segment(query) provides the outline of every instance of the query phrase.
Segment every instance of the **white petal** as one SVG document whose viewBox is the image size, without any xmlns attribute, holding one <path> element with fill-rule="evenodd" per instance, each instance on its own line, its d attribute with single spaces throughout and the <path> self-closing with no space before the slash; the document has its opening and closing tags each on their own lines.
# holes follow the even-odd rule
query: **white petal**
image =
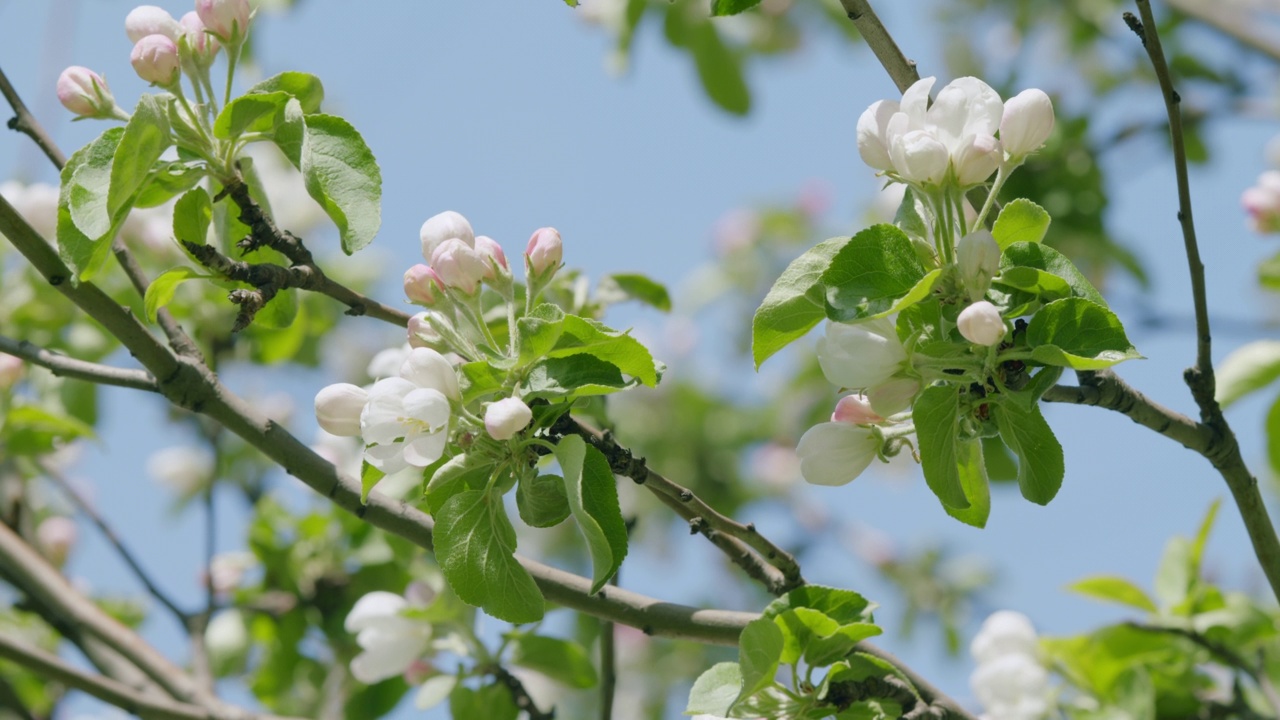
<svg viewBox="0 0 1280 720">
<path fill-rule="evenodd" d="M 851 481 L 864 471 L 877 456 L 880 443 L 869 429 L 845 423 L 829 422 L 815 425 L 802 436 L 796 451 L 801 460 L 801 473 L 808 483 L 821 485 L 842 485 Z"/>
<path fill-rule="evenodd" d="M 972 77 L 964 77 L 951 82 L 940 91 L 936 100 L 927 112 L 927 123 L 936 133 L 939 139 L 954 153 L 958 150 L 963 138 L 974 135 L 994 135 L 999 128 L 1005 107 L 998 94 L 982 80 Z"/>
<path fill-rule="evenodd" d="M 404 598 L 396 594 L 383 591 L 376 591 L 365 594 L 357 601 L 345 620 L 344 627 L 347 632 L 357 632 L 369 626 L 369 621 L 375 618 L 397 615 L 407 604 Z"/>
<path fill-rule="evenodd" d="M 892 166 L 888 151 L 886 132 L 889 121 L 899 109 L 899 103 L 891 100 L 882 100 L 874 103 L 860 116 L 856 129 L 857 146 L 861 157 L 868 165 L 878 170 L 891 170 Z"/>
<path fill-rule="evenodd" d="M 900 107 L 902 112 L 907 114 L 913 121 L 922 122 L 926 115 L 931 90 L 936 81 L 936 77 L 927 77 L 919 80 L 911 86 L 904 93 Z"/>
<path fill-rule="evenodd" d="M 415 435 L 403 445 L 403 457 L 405 462 L 412 466 L 424 468 L 433 463 L 442 456 L 447 440 L 447 433 L 443 432 Z"/>
<path fill-rule="evenodd" d="M 353 676 L 362 683 L 371 684 L 402 674 L 411 664 L 421 656 L 426 646 L 420 639 L 410 636 L 401 638 L 394 642 L 367 649 L 351 661 L 350 667 Z"/>
<path fill-rule="evenodd" d="M 434 389 L 426 388 L 419 388 L 411 392 L 403 398 L 403 409 L 407 417 L 425 423 L 434 431 L 447 426 L 450 416 L 450 407 L 449 402 L 442 393 Z"/>
<path fill-rule="evenodd" d="M 457 677 L 453 675 L 437 675 L 426 680 L 421 686 L 415 696 L 414 705 L 418 710 L 428 710 L 438 705 L 448 697 L 457 683 Z"/>
<path fill-rule="evenodd" d="M 371 465 L 381 471 L 387 476 L 401 471 L 409 467 L 403 456 L 404 442 L 394 442 L 365 448 L 364 459 Z"/>
<path fill-rule="evenodd" d="M 820 365 L 826 378 L 837 386 L 852 389 L 864 389 L 880 385 L 896 374 L 907 360 L 906 352 L 898 338 L 893 322 L 886 318 L 850 325 L 829 322 L 826 327 L 826 335 L 817 342 L 817 353 Z"/>
<path fill-rule="evenodd" d="M 460 399 L 460 395 L 456 372 L 451 364 L 443 355 L 429 348 L 414 348 L 400 367 L 400 376 L 420 387 L 434 389 L 442 393 L 447 397 L 456 400 Z"/>
</svg>

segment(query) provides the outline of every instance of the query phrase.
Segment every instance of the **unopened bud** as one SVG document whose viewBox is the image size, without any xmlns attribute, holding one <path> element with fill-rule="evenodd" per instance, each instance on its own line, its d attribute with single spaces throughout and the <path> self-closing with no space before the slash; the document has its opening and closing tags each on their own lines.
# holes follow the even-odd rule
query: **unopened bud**
<svg viewBox="0 0 1280 720">
<path fill-rule="evenodd" d="M 957 259 L 962 283 L 970 300 L 975 301 L 981 300 L 990 286 L 992 279 L 999 270 L 1001 250 L 989 231 L 982 229 L 965 236 L 957 245 Z"/>
<path fill-rule="evenodd" d="M 430 320 L 431 312 L 424 312 L 412 316 L 408 323 L 408 342 L 411 348 L 425 347 L 439 349 L 445 340 L 433 326 Z"/>
<path fill-rule="evenodd" d="M 498 273 L 506 273 L 509 269 L 507 260 L 504 252 L 499 244 L 488 236 L 476 236 L 475 241 L 475 248 L 485 260 L 489 271 L 485 279 L 490 280 Z"/>
<path fill-rule="evenodd" d="M 545 227 L 534 232 L 529 241 L 525 253 L 527 269 L 530 275 L 541 276 L 549 272 L 554 272 L 561 265 L 563 249 L 561 236 L 555 228 Z"/>
<path fill-rule="evenodd" d="M 489 405 L 486 410 L 484 419 L 486 430 L 490 436 L 497 440 L 507 440 L 513 437 L 527 426 L 532 419 L 532 411 L 523 401 L 517 398 L 505 398 Z"/>
<path fill-rule="evenodd" d="M 0 390 L 4 390 L 10 388 L 20 380 L 25 370 L 25 364 L 23 360 L 16 356 L 0 353 Z"/>
<path fill-rule="evenodd" d="M 978 134 L 967 144 L 960 148 L 953 160 L 953 166 L 957 181 L 962 188 L 984 183 L 998 168 L 1003 156 L 1000 142 L 992 135 Z"/>
<path fill-rule="evenodd" d="M 61 516 L 50 516 L 42 521 L 36 529 L 36 539 L 40 550 L 53 566 L 62 567 L 77 539 L 77 528 L 75 522 L 69 518 Z"/>
<path fill-rule="evenodd" d="M 206 27 L 196 11 L 192 11 L 185 14 L 180 20 L 187 46 L 190 50 L 195 61 L 202 65 L 210 64 L 220 49 L 220 45 L 218 41 L 206 32 Z"/>
<path fill-rule="evenodd" d="M 404 274 L 403 285 L 406 297 L 412 302 L 429 306 L 433 304 L 439 299 L 444 287 L 444 283 L 433 269 L 423 264 L 416 264 L 408 269 Z"/>
<path fill-rule="evenodd" d="M 863 394 L 857 393 L 843 397 L 839 400 L 831 417 L 832 422 L 841 422 L 855 424 L 872 424 L 880 422 L 884 419 L 873 411 L 867 396 Z"/>
<path fill-rule="evenodd" d="M 148 35 L 162 35 L 176 43 L 183 34 L 183 29 L 178 22 L 164 9 L 154 5 L 142 5 L 133 9 L 127 16 L 125 22 L 126 32 L 131 42 L 136 43 Z"/>
<path fill-rule="evenodd" d="M 475 237 L 473 229 L 465 217 L 454 211 L 446 211 L 430 217 L 420 228 L 420 237 L 423 257 L 429 261 L 437 247 L 449 239 L 456 238 L 472 248 L 475 244 Z"/>
<path fill-rule="evenodd" d="M 179 79 L 180 59 L 178 48 L 174 41 L 163 35 L 153 34 L 144 37 L 136 43 L 131 54 L 131 63 L 139 77 L 148 82 L 161 87 L 170 87 Z"/>
<path fill-rule="evenodd" d="M 110 117 L 115 113 L 116 105 L 105 79 L 90 69 L 79 66 L 70 66 L 63 71 L 57 80 L 56 93 L 62 105 L 78 116 L 100 118 Z"/>
<path fill-rule="evenodd" d="M 1005 102 L 1000 127 L 1000 140 L 1005 153 L 1011 158 L 1020 158 L 1039 149 L 1047 140 L 1053 129 L 1055 120 L 1052 102 L 1046 93 L 1040 89 L 1027 89 Z"/>
<path fill-rule="evenodd" d="M 962 311 L 957 319 L 957 326 L 962 336 L 971 342 L 979 345 L 990 346 L 997 344 L 1002 340 L 1006 332 L 1006 327 L 996 307 L 991 303 L 984 300 L 973 303 Z"/>
<path fill-rule="evenodd" d="M 438 275 L 446 287 L 457 290 L 467 295 L 473 295 L 478 289 L 480 283 L 491 270 L 486 259 L 476 249 L 459 238 L 450 238 L 435 248 L 430 259 L 431 267 Z"/>
<path fill-rule="evenodd" d="M 315 398 L 315 412 L 318 423 L 322 429 L 334 435 L 351 437 L 361 435 L 360 418 L 368 399 L 368 393 L 363 388 L 347 383 L 337 383 L 322 388 Z"/>
<path fill-rule="evenodd" d="M 228 44 L 241 41 L 246 37 L 252 13 L 248 0 L 196 0 L 196 12 L 206 28 Z"/>
</svg>

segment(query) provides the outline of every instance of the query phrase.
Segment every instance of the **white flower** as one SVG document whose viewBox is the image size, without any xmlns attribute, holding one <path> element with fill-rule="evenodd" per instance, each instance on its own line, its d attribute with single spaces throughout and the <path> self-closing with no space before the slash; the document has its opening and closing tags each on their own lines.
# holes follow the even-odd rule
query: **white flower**
<svg viewBox="0 0 1280 720">
<path fill-rule="evenodd" d="M 429 218 L 420 228 L 421 249 L 424 259 L 430 261 L 436 248 L 446 240 L 456 238 L 472 248 L 475 244 L 475 236 L 472 227 L 465 217 L 454 211 L 445 211 Z"/>
<path fill-rule="evenodd" d="M 856 130 L 857 142 L 860 155 L 866 164 L 878 170 L 892 170 L 894 166 L 890 158 L 886 133 L 889 121 L 899 110 L 899 102 L 891 100 L 881 100 L 874 103 L 860 116 Z"/>
<path fill-rule="evenodd" d="M 884 417 L 888 417 L 904 411 L 910 407 L 920 390 L 920 383 L 916 380 L 908 378 L 893 378 L 867 390 L 867 395 L 871 408 L 875 413 Z"/>
<path fill-rule="evenodd" d="M 212 478 L 215 468 L 215 458 L 209 449 L 195 446 L 182 446 L 162 449 L 152 454 L 147 461 L 146 468 L 149 474 L 161 483 L 182 494 L 193 492 L 204 483 Z"/>
<path fill-rule="evenodd" d="M 957 245 L 957 260 L 962 282 L 970 300 L 977 301 L 982 299 L 999 269 L 1001 250 L 990 232 L 985 229 L 981 229 L 963 237 Z"/>
<path fill-rule="evenodd" d="M 347 631 L 357 634 L 356 641 L 363 651 L 351 661 L 351 674 L 362 683 L 371 684 L 402 674 L 428 650 L 431 637 L 431 628 L 429 624 L 411 619 L 400 613 L 409 606 L 404 598 L 389 592 L 375 591 L 365 595 L 358 600 L 347 617 L 344 626 Z"/>
<path fill-rule="evenodd" d="M 257 564 L 257 559 L 252 553 L 243 551 L 218 553 L 211 560 L 208 571 L 208 584 L 216 594 L 223 595 L 233 592 L 240 586 L 246 572 Z"/>
<path fill-rule="evenodd" d="M 1035 655 L 1038 647 L 1037 634 L 1029 618 L 1025 615 L 1016 611 L 1003 610 L 993 613 L 985 620 L 970 646 L 971 655 L 981 664 L 990 662 L 1000 657 L 1013 654 Z"/>
<path fill-rule="evenodd" d="M 979 345 L 990 346 L 997 344 L 1002 340 L 1006 332 L 1006 327 L 997 308 L 989 302 L 983 300 L 971 304 L 962 311 L 957 318 L 956 324 L 962 336 L 971 342 Z"/>
<path fill-rule="evenodd" d="M 483 280 L 494 275 L 488 257 L 475 247 L 475 241 L 469 244 L 458 238 L 450 238 L 438 245 L 432 253 L 430 260 L 431 267 L 439 277 L 446 287 L 458 290 L 467 295 L 475 294 Z"/>
<path fill-rule="evenodd" d="M 907 353 L 898 338 L 893 321 L 886 317 L 854 324 L 827 322 L 825 336 L 817 342 L 818 361 L 826 378 L 835 385 L 851 389 L 871 388 L 888 380 L 903 367 L 907 359 Z"/>
<path fill-rule="evenodd" d="M 380 351 L 370 360 L 366 370 L 367 375 L 371 378 L 376 379 L 391 377 L 397 374 L 412 348 L 406 343 L 405 345 Z"/>
<path fill-rule="evenodd" d="M 153 5 L 140 5 L 129 12 L 125 20 L 125 29 L 130 41 L 136 43 L 146 36 L 156 34 L 163 35 L 176 43 L 184 33 L 183 29 L 178 22 L 164 9 Z"/>
<path fill-rule="evenodd" d="M 507 440 L 513 437 L 527 426 L 532 421 L 532 411 L 521 399 L 512 397 L 503 399 L 490 404 L 486 409 L 484 420 L 486 430 L 490 436 L 497 440 Z"/>
<path fill-rule="evenodd" d="M 364 388 L 348 383 L 337 383 L 322 388 L 315 398 L 315 413 L 318 423 L 323 430 L 337 436 L 352 437 L 360 435 L 361 429 L 360 421 L 363 410 L 368 400 L 369 394 Z"/>
<path fill-rule="evenodd" d="M 880 449 L 880 441 L 869 428 L 844 422 L 828 422 L 813 426 L 803 435 L 797 447 L 796 452 L 801 461 L 801 473 L 805 480 L 812 484 L 834 486 L 848 483 L 862 473 L 877 456 Z"/>
<path fill-rule="evenodd" d="M 215 667 L 241 656 L 248 648 L 250 639 L 244 618 L 239 610 L 233 608 L 219 612 L 212 617 L 205 630 L 205 646 Z"/>
<path fill-rule="evenodd" d="M 971 687 L 986 711 L 982 716 L 991 720 L 1037 720 L 1046 716 L 1049 710 L 1048 696 L 1049 692 L 1047 671 L 1030 655 L 1016 653 L 1000 657 L 990 662 L 981 663 L 971 676 L 970 681 Z"/>
<path fill-rule="evenodd" d="M 74 521 L 67 517 L 54 515 L 46 518 L 37 526 L 36 533 L 37 546 L 54 567 L 61 567 L 65 562 L 78 537 L 77 527 Z"/>
<path fill-rule="evenodd" d="M 369 391 L 369 398 L 361 416 L 361 434 L 366 443 L 365 460 L 388 475 L 410 466 L 424 468 L 440 458 L 447 442 L 451 410 L 450 399 L 457 400 L 460 396 L 455 372 L 447 360 L 436 351 L 426 348 L 414 348 L 400 369 L 400 376 L 377 381 Z"/>
<path fill-rule="evenodd" d="M 1032 88 L 1024 91 L 1006 101 L 1000 126 L 1000 140 L 1006 154 L 1012 159 L 1020 158 L 1039 149 L 1045 142 L 1053 130 L 1055 118 L 1052 102 L 1046 93 L 1041 90 Z"/>
</svg>

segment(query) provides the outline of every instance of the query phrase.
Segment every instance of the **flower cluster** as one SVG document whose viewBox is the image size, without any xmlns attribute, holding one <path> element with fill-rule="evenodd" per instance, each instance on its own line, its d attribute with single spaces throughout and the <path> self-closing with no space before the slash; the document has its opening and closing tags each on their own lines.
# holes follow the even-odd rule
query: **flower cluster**
<svg viewBox="0 0 1280 720">
<path fill-rule="evenodd" d="M 983 716 L 989 720 L 1037 720 L 1046 716 L 1050 710 L 1048 678 L 1047 672 L 1037 657 L 1037 635 L 1029 619 L 1020 613 L 1009 611 L 998 611 L 987 618 L 972 642 L 970 650 L 978 665 L 970 677 L 971 687 L 986 711 Z"/>
</svg>

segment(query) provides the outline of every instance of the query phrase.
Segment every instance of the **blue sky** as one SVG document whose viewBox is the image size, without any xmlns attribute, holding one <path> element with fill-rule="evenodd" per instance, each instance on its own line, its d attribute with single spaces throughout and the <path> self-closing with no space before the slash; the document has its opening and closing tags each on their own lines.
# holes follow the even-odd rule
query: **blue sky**
<svg viewBox="0 0 1280 720">
<path fill-rule="evenodd" d="M 618 80 L 603 70 L 609 40 L 557 0 L 472 3 L 306 0 L 288 17 L 268 15 L 256 31 L 264 72 L 298 69 L 320 75 L 326 86 L 328 111 L 346 116 L 363 134 L 381 163 L 384 180 L 383 227 L 375 244 L 391 281 L 419 258 L 417 229 L 426 217 L 446 209 L 458 210 L 513 255 L 537 226 L 555 225 L 566 240 L 566 261 L 595 275 L 617 270 L 641 271 L 677 288 L 689 269 L 711 258 L 710 228 L 725 211 L 752 202 L 793 198 L 803 185 L 817 179 L 832 188 L 834 222 L 850 231 L 876 188 L 872 172 L 859 161 L 852 132 L 857 116 L 871 102 L 895 92 L 869 53 L 821 31 L 799 54 L 749 69 L 756 104 L 749 118 L 729 118 L 705 100 L 688 59 L 669 50 L 652 22 L 638 37 L 633 72 Z M 1026 611 L 1046 634 L 1071 634 L 1120 617 L 1119 611 L 1064 593 L 1063 585 L 1094 572 L 1126 575 L 1147 588 L 1166 539 L 1193 532 L 1209 501 L 1229 494 L 1207 462 L 1113 414 L 1090 408 L 1050 406 L 1044 412 L 1064 443 L 1068 474 L 1061 493 L 1049 507 L 1031 506 L 1007 486 L 996 493 L 990 525 L 980 532 L 947 519 L 914 470 L 865 475 L 849 487 L 800 489 L 808 500 L 868 520 L 908 548 L 932 541 L 989 558 L 1002 574 L 993 605 Z M 122 104 L 146 90 L 130 69 L 122 19 L 134 3 L 115 0 L 0 1 L 0 65 L 66 151 L 82 145 L 103 128 L 93 123 L 71 123 L 51 91 L 60 68 L 77 63 L 105 73 Z M 120 519 L 120 531 L 179 597 L 196 602 L 200 548 L 193 517 L 165 515 L 170 499 L 142 471 L 149 453 L 181 439 L 167 426 L 161 406 L 110 390 L 102 444 L 79 469 L 108 515 Z M 1275 248 L 1246 232 L 1237 198 L 1265 166 L 1261 148 L 1278 129 L 1273 119 L 1218 122 L 1208 135 L 1218 152 L 1214 165 L 1196 169 L 1192 181 L 1214 316 L 1261 326 L 1270 304 L 1252 282 L 1255 263 Z M 1144 299 L 1122 282 L 1111 297 L 1122 319 L 1146 307 L 1165 317 L 1190 318 L 1189 286 L 1178 233 L 1171 162 L 1157 143 L 1139 142 L 1107 157 L 1112 181 L 1112 229 L 1140 253 L 1156 284 Z M 1172 332 L 1131 328 L 1130 337 L 1148 359 L 1123 365 L 1120 373 L 1151 397 L 1186 413 L 1194 410 L 1180 376 L 1195 354 L 1186 323 Z M 1226 585 L 1263 589 L 1237 513 L 1225 506 L 1206 558 Z M 883 644 L 959 698 L 968 698 L 967 665 L 948 662 L 931 632 L 904 643 L 890 632 Z M 936 28 L 915 21 L 926 2 L 881 3 L 885 22 L 925 72 L 942 69 Z M 806 564 L 809 580 L 853 587 L 885 603 L 894 597 L 837 543 L 826 543 Z M 134 585 L 94 538 L 81 546 L 70 568 L 98 588 L 126 590 Z M 0 134 L 0 176 L 53 181 L 56 176 L 24 137 Z M 239 388 L 287 387 L 303 409 L 296 426 L 308 438 L 310 397 L 326 380 L 317 373 L 283 379 L 229 378 Z M 1231 411 L 1247 456 L 1262 471 L 1262 404 L 1253 400 Z M 637 557 L 626 584 L 643 592 L 664 568 L 661 559 Z M 239 548 L 239 507 L 225 503 L 221 549 Z M 681 576 L 696 580 L 713 555 L 694 538 Z M 705 599 L 709 589 L 690 583 L 653 592 L 675 601 Z M 1214 355 L 1219 359 L 1249 337 L 1219 332 Z M 176 632 L 160 619 L 149 629 L 163 646 L 174 648 Z M 625 315 L 622 321 L 657 325 L 654 315 Z M 901 615 L 885 606 L 879 615 L 891 629 Z M 160 2 L 177 16 L 190 8 L 185 2 Z M 744 385 L 759 381 L 744 368 L 733 369 Z M 782 521 L 767 514 L 757 519 L 765 531 Z M 395 299 L 393 281 L 382 296 Z"/>
</svg>

